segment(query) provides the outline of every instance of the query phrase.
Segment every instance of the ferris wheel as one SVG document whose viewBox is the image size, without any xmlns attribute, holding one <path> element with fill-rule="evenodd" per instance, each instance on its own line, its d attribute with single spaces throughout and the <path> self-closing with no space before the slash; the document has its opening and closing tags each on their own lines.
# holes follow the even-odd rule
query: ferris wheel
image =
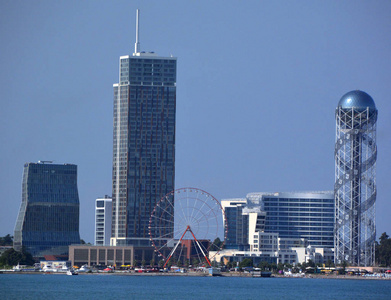
<svg viewBox="0 0 391 300">
<path fill-rule="evenodd" d="M 205 191 L 195 188 L 181 188 L 173 191 L 162 197 L 158 202 L 152 212 L 149 223 L 149 232 L 151 243 L 155 247 L 155 251 L 161 257 L 164 262 L 164 268 L 171 259 L 176 263 L 184 263 L 205 262 L 210 266 L 210 261 L 222 248 L 225 242 L 227 234 L 227 224 L 224 211 L 219 201 L 210 194 Z M 213 256 L 208 258 L 209 251 L 216 251 Z"/>
</svg>

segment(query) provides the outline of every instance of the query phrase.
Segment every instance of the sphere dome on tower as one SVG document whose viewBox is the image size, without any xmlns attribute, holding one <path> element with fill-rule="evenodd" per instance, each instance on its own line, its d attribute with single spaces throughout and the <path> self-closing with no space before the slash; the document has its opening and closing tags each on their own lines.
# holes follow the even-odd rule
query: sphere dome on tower
<svg viewBox="0 0 391 300">
<path fill-rule="evenodd" d="M 364 92 L 359 90 L 354 90 L 343 95 L 338 104 L 338 107 L 345 108 L 354 108 L 365 109 L 368 107 L 371 109 L 376 109 L 376 106 L 374 101 L 371 96 Z"/>
</svg>

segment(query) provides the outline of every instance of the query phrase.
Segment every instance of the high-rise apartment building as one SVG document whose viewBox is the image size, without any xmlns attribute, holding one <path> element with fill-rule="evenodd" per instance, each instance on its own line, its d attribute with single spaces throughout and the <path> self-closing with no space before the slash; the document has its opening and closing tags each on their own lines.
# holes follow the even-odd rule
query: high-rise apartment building
<svg viewBox="0 0 391 300">
<path fill-rule="evenodd" d="M 19 213 L 17 219 L 14 234 L 14 248 L 19 251 L 23 246 L 35 257 L 41 257 L 48 254 L 55 255 L 64 255 L 68 254 L 68 246 L 71 244 L 80 244 L 79 225 L 79 201 L 77 183 L 77 166 L 72 164 L 65 164 L 61 165 L 48 162 L 39 162 L 37 163 L 25 163 L 24 168 L 22 187 L 22 201 Z"/>
<path fill-rule="evenodd" d="M 148 225 L 150 216 L 154 207 L 159 199 L 174 189 L 175 167 L 175 129 L 176 107 L 176 58 L 159 56 L 152 52 L 141 52 L 139 43 L 138 14 L 137 10 L 135 51 L 132 55 L 120 56 L 119 83 L 114 84 L 114 121 L 113 144 L 113 184 L 112 195 L 113 199 L 112 234 L 111 245 L 135 245 L 144 246 L 149 245 Z M 167 213 L 173 213 L 173 209 Z"/>
<path fill-rule="evenodd" d="M 335 183 L 334 190 L 336 206 L 335 239 L 335 263 L 341 263 L 346 260 L 350 265 L 359 266 L 373 266 L 375 259 L 375 241 L 376 237 L 375 218 L 376 184 L 376 159 L 377 155 L 376 134 L 376 124 L 378 113 L 373 99 L 363 91 L 355 90 L 344 95 L 340 100 L 336 109 L 336 132 L 335 155 Z"/>
<path fill-rule="evenodd" d="M 100 198 L 96 199 L 95 206 L 95 246 L 106 246 L 110 245 L 111 232 L 112 220 L 112 200 L 107 194 L 104 198 Z"/>
<path fill-rule="evenodd" d="M 228 226 L 227 239 L 225 244 L 225 248 L 230 249 L 236 249 L 245 250 L 248 246 L 248 218 L 243 217 L 242 210 L 247 206 L 247 200 L 243 198 L 235 198 L 231 199 L 222 200 L 221 203 L 222 207 L 224 210 L 226 218 L 223 220 L 228 223 L 227 226 Z"/>
</svg>

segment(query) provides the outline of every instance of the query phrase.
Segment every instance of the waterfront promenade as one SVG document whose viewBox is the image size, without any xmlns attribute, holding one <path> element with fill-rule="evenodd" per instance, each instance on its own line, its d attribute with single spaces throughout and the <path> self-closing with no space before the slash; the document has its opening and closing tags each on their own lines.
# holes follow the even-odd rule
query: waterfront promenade
<svg viewBox="0 0 391 300">
<path fill-rule="evenodd" d="M 273 278 L 305 279 L 337 279 L 360 280 L 391 280 L 391 275 L 387 274 L 372 274 L 364 276 L 360 275 L 348 275 L 326 274 L 293 274 L 288 276 L 280 274 L 274 274 L 270 277 Z M 172 276 L 189 277 L 211 277 L 207 272 L 187 272 L 183 273 L 179 272 L 146 272 L 124 271 L 102 272 L 92 271 L 94 272 L 87 272 L 79 273 L 79 275 L 86 276 L 125 276 L 163 276 L 168 277 Z M 65 272 L 20 271 L 16 272 L 12 270 L 0 270 L 0 275 L 10 274 L 13 275 L 19 274 L 24 275 L 24 274 L 37 275 L 66 275 Z M 251 278 L 256 277 L 252 273 L 244 272 L 222 272 L 221 277 L 234 277 Z"/>
</svg>

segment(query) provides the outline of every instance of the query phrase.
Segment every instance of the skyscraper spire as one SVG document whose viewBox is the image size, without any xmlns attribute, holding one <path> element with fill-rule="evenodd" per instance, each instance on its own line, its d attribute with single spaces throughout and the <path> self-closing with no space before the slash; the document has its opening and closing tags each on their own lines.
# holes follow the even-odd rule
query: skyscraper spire
<svg viewBox="0 0 391 300">
<path fill-rule="evenodd" d="M 135 53 L 139 53 L 140 51 L 139 34 L 139 9 L 137 9 L 136 14 L 136 36 L 135 49 Z"/>
</svg>

